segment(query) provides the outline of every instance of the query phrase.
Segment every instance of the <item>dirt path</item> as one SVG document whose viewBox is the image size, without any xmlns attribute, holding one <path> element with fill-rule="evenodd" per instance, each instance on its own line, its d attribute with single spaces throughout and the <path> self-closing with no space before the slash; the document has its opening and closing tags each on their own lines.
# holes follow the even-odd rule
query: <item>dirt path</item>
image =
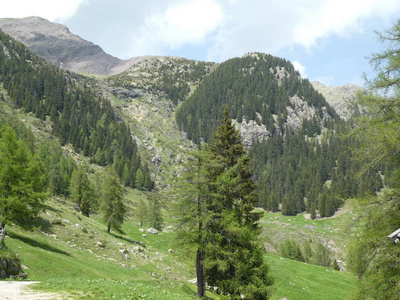
<svg viewBox="0 0 400 300">
<path fill-rule="evenodd" d="M 61 299 L 61 295 L 54 293 L 45 293 L 34 291 L 29 288 L 29 285 L 34 284 L 39 282 L 31 281 L 0 281 L 0 300 L 18 300 L 20 299 L 39 300 Z"/>
</svg>

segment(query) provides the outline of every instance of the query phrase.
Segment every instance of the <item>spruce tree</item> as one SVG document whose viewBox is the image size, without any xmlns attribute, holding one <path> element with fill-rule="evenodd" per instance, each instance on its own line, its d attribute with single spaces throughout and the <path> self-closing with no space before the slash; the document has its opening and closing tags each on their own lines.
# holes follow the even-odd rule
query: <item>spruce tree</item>
<svg viewBox="0 0 400 300">
<path fill-rule="evenodd" d="M 207 205 L 207 209 L 213 217 L 213 221 L 208 224 L 208 233 L 204 249 L 205 256 L 204 265 L 206 282 L 210 285 L 218 286 L 221 292 L 230 294 L 234 298 L 239 298 L 241 294 L 250 299 L 265 299 L 268 293 L 267 286 L 271 283 L 268 274 L 268 268 L 263 260 L 263 250 L 258 241 L 259 230 L 256 223 L 262 215 L 251 213 L 257 200 L 256 187 L 252 179 L 253 174 L 250 165 L 250 161 L 246 154 L 238 132 L 232 124 L 229 114 L 229 110 L 225 108 L 223 119 L 214 136 L 214 140 L 209 149 L 210 157 L 218 163 L 217 167 L 211 169 L 208 174 L 210 180 L 208 190 L 212 193 Z"/>
<path fill-rule="evenodd" d="M 232 299 L 240 299 L 241 294 L 250 299 L 266 299 L 268 295 L 268 285 L 272 284 L 268 273 L 268 268 L 263 259 L 264 250 L 259 243 L 258 236 L 260 232 L 257 223 L 261 216 L 253 212 L 254 206 L 257 200 L 256 187 L 252 179 L 252 173 L 249 159 L 245 153 L 238 131 L 233 127 L 227 108 L 222 122 L 214 136 L 214 141 L 206 151 L 200 151 L 192 154 L 192 158 L 187 167 L 188 171 L 181 176 L 178 182 L 180 202 L 178 206 L 179 214 L 179 238 L 183 243 L 195 245 L 196 255 L 196 267 L 198 286 L 198 296 L 202 298 L 206 281 L 209 286 L 217 286 L 220 293 L 229 293 Z"/>
</svg>

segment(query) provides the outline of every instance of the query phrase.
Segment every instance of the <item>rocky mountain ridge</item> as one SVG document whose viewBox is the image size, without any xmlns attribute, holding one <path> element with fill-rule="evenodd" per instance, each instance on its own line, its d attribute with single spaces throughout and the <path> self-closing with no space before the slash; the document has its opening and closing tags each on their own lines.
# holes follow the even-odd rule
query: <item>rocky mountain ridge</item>
<svg viewBox="0 0 400 300">
<path fill-rule="evenodd" d="M 316 90 L 322 94 L 327 101 L 336 111 L 344 120 L 348 120 L 359 108 L 355 106 L 355 100 L 358 92 L 364 93 L 365 89 L 354 84 L 349 84 L 342 86 L 335 87 L 333 86 L 326 86 L 321 83 L 317 81 L 311 82 L 311 83 Z"/>
<path fill-rule="evenodd" d="M 191 63 L 178 63 L 181 69 L 175 69 L 176 62 L 189 61 L 183 58 L 152 56 L 135 57 L 127 60 L 122 60 L 106 53 L 98 46 L 70 32 L 66 26 L 54 23 L 39 17 L 28 17 L 26 18 L 6 18 L 0 19 L 0 29 L 25 45 L 41 57 L 57 66 L 77 73 L 97 75 L 115 75 L 125 72 L 124 78 L 130 77 L 130 86 L 139 86 L 143 87 L 144 83 L 155 85 L 158 78 L 167 70 L 171 73 L 171 70 L 179 74 L 185 73 Z M 353 84 L 349 84 L 341 87 L 329 87 L 317 82 L 312 82 L 313 87 L 323 95 L 328 102 L 342 118 L 348 119 L 353 111 L 352 100 L 361 88 Z M 279 82 L 288 74 L 284 68 L 277 67 L 276 75 Z M 206 63 L 208 66 L 205 74 L 209 73 L 218 63 Z M 254 53 L 247 53 L 243 57 L 254 56 Z M 201 62 L 190 61 L 196 65 Z M 158 70 L 154 71 L 157 65 Z"/>
<path fill-rule="evenodd" d="M 110 75 L 119 73 L 129 68 L 134 62 L 130 60 L 121 60 L 106 53 L 97 45 L 93 44 L 70 32 L 66 26 L 54 23 L 39 17 L 28 17 L 19 19 L 0 19 L 0 29 L 5 33 L 27 46 L 38 55 L 46 60 L 62 68 L 78 73 L 100 75 Z"/>
</svg>

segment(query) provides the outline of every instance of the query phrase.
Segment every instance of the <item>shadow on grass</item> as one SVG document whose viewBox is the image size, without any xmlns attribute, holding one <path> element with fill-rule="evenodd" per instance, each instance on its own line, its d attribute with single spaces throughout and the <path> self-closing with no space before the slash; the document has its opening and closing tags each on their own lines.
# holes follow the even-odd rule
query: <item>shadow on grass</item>
<svg viewBox="0 0 400 300">
<path fill-rule="evenodd" d="M 127 238 L 117 234 L 111 232 L 108 234 L 118 239 L 124 240 L 126 242 L 130 244 L 135 244 L 139 243 L 133 240 L 134 239 Z"/>
<path fill-rule="evenodd" d="M 44 210 L 47 211 L 51 211 L 57 213 L 61 213 L 61 210 L 59 210 L 50 206 L 46 205 L 43 205 Z"/>
<path fill-rule="evenodd" d="M 62 250 L 56 248 L 47 244 L 40 242 L 37 241 L 30 238 L 19 235 L 15 233 L 14 233 L 9 237 L 16 239 L 20 240 L 20 241 L 25 243 L 33 247 L 41 248 L 41 249 L 68 256 L 72 256 L 70 254 Z"/>
<path fill-rule="evenodd" d="M 197 292 L 197 287 L 193 286 L 188 286 L 186 283 L 182 288 L 182 289 L 187 295 L 191 296 L 195 296 Z M 200 299 L 208 300 L 212 300 L 213 298 L 208 297 L 206 294 Z"/>
</svg>

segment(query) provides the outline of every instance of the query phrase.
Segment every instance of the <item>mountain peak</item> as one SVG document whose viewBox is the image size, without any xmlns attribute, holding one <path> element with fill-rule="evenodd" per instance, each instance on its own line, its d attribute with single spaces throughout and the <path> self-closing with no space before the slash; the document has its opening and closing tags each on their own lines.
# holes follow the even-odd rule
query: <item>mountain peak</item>
<svg viewBox="0 0 400 300">
<path fill-rule="evenodd" d="M 0 19 L 0 29 L 28 47 L 45 60 L 71 71 L 79 73 L 102 75 L 111 75 L 122 70 L 126 70 L 131 65 L 131 61 L 123 61 L 104 52 L 101 47 L 83 39 L 77 35 L 71 33 L 67 27 L 63 25 L 51 22 L 41 17 L 28 17 L 26 18 L 18 18 L 14 19 L 10 18 L 4 19 Z"/>
</svg>

